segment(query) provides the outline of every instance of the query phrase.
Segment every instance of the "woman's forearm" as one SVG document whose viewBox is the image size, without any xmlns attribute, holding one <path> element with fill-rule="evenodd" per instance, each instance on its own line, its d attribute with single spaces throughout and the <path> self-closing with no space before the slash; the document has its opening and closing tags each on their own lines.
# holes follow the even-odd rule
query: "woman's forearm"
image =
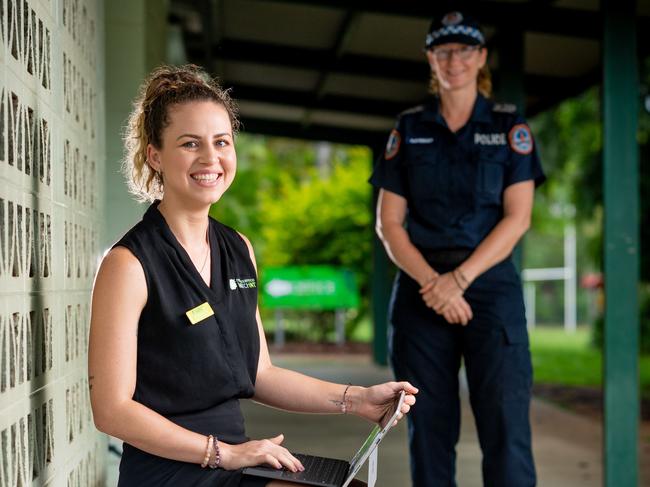
<svg viewBox="0 0 650 487">
<path fill-rule="evenodd" d="M 420 252 L 411 242 L 407 232 L 402 225 L 394 223 L 378 226 L 377 233 L 382 242 L 389 257 L 397 267 L 405 272 L 422 286 L 438 275 L 436 271 L 429 265 Z"/>
<path fill-rule="evenodd" d="M 133 400 L 129 400 L 124 403 L 107 408 L 103 414 L 106 418 L 103 422 L 95 413 L 95 424 L 100 431 L 120 439 L 133 446 L 148 453 L 165 458 L 197 464 L 201 463 L 206 449 L 206 437 L 177 425 L 156 412 Z"/>
<path fill-rule="evenodd" d="M 528 229 L 529 224 L 529 220 L 514 216 L 505 216 L 500 221 L 479 245 L 466 261 L 462 263 L 459 267 L 463 275 L 469 282 L 473 281 L 484 272 L 498 263 L 502 261 L 511 254 L 515 246 Z"/>
<path fill-rule="evenodd" d="M 346 412 L 356 413 L 364 387 L 350 386 L 323 381 L 289 370 L 271 365 L 259 372 L 256 379 L 254 400 L 266 405 L 287 411 L 309 413 L 342 413 L 342 404 L 344 392 L 346 400 Z"/>
</svg>

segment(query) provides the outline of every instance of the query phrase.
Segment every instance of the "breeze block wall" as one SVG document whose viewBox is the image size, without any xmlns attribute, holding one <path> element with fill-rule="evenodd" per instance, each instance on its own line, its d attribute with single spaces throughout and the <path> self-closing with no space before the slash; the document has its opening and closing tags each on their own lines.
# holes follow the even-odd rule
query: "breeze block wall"
<svg viewBox="0 0 650 487">
<path fill-rule="evenodd" d="M 0 487 L 54 486 L 87 487 L 103 485 L 106 439 L 94 429 L 90 408 L 87 375 L 87 353 L 90 293 L 100 251 L 100 236 L 103 212 L 104 130 L 103 2 L 92 0 L 0 0 Z"/>
</svg>

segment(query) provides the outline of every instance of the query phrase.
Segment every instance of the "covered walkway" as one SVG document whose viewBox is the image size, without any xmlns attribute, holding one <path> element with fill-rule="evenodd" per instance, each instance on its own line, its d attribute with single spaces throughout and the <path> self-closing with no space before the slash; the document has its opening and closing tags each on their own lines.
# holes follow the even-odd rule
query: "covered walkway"
<svg viewBox="0 0 650 487">
<path fill-rule="evenodd" d="M 602 485 L 602 434 L 599 421 L 572 413 L 536 398 L 532 404 L 533 444 L 540 487 L 590 487 Z M 290 414 L 259 405 L 245 400 L 243 404 L 248 434 L 252 438 L 268 438 L 283 432 L 286 444 L 291 450 L 346 459 L 350 459 L 370 430 L 370 425 L 353 417 Z M 345 383 L 370 384 L 392 379 L 390 369 L 375 365 L 367 355 L 331 356 L 282 355 L 273 357 L 276 364 L 317 377 Z M 401 422 L 382 443 L 380 449 L 377 487 L 404 487 L 410 485 L 408 466 L 407 435 L 406 422 Z M 458 449 L 458 485 L 464 487 L 482 487 L 480 468 L 481 455 L 465 388 L 462 394 L 463 400 L 462 429 Z M 642 456 L 640 464 L 640 485 L 650 485 L 650 446 L 647 442 L 639 447 Z M 107 487 L 116 487 L 118 458 L 111 454 Z M 650 428 L 641 429 L 641 438 L 649 438 Z M 361 477 L 365 478 L 366 470 L 362 469 Z"/>
</svg>

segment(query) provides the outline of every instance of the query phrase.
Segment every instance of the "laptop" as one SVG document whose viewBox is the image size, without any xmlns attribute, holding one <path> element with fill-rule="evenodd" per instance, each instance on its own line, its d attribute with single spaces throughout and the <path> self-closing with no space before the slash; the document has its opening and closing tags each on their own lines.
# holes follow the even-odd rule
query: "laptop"
<svg viewBox="0 0 650 487">
<path fill-rule="evenodd" d="M 292 482 L 323 487 L 346 487 L 351 482 L 395 422 L 405 398 L 405 394 L 403 390 L 394 404 L 394 409 L 388 420 L 381 425 L 376 425 L 354 456 L 349 462 L 342 460 L 295 453 L 291 453 L 304 465 L 305 470 L 301 472 L 292 472 L 286 469 L 278 469 L 265 465 L 244 468 L 243 473 L 247 475 L 282 480 L 286 482 Z"/>
</svg>

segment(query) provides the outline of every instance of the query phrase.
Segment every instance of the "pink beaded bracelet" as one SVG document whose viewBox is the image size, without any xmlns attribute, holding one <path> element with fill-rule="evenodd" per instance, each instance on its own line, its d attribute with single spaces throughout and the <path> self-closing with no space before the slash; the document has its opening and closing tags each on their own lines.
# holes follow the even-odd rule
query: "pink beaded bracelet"
<svg viewBox="0 0 650 487">
<path fill-rule="evenodd" d="M 208 466 L 212 469 L 215 469 L 219 467 L 220 461 L 221 460 L 220 453 L 220 452 L 217 435 L 213 437 L 211 434 L 210 438 L 212 438 L 213 442 L 214 449 L 215 455 L 214 460 L 208 462 Z"/>
</svg>

